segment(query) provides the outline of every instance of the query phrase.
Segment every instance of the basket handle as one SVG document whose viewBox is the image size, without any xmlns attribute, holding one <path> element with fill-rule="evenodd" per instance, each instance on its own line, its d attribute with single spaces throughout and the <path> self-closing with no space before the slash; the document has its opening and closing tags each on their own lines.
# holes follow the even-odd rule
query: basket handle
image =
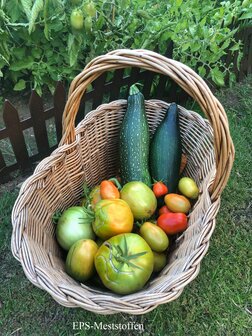
<svg viewBox="0 0 252 336">
<path fill-rule="evenodd" d="M 228 122 L 226 114 L 220 102 L 218 101 L 202 78 L 198 75 L 189 67 L 177 61 L 173 60 L 154 52 L 147 50 L 136 50 L 120 49 L 108 53 L 105 55 L 97 57 L 87 64 L 83 71 L 75 77 L 70 86 L 68 98 L 63 115 L 63 134 L 60 145 L 69 144 L 75 142 L 75 120 L 79 107 L 81 99 L 89 85 L 97 78 L 106 71 L 130 67 L 138 67 L 158 73 L 169 76 L 198 103 L 213 127 L 214 137 L 214 144 L 216 160 L 216 172 L 215 179 L 210 188 L 210 192 L 212 200 L 216 200 L 220 195 L 224 188 L 228 180 L 234 159 L 234 146 L 230 135 Z"/>
</svg>

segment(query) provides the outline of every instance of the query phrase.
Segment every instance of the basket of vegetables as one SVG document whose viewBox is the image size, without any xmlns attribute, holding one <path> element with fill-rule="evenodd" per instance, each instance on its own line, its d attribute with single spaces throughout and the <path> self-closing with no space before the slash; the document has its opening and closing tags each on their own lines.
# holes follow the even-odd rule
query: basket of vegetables
<svg viewBox="0 0 252 336">
<path fill-rule="evenodd" d="M 63 136 L 58 148 L 48 157 L 39 163 L 32 176 L 23 183 L 12 213 L 13 232 L 12 237 L 12 253 L 20 262 L 28 279 L 35 285 L 45 290 L 59 303 L 68 307 L 79 307 L 101 314 L 111 314 L 122 312 L 133 314 L 143 314 L 163 303 L 167 303 L 179 297 L 185 286 L 197 276 L 202 258 L 206 254 L 215 225 L 215 219 L 220 203 L 220 196 L 228 180 L 234 157 L 234 150 L 224 109 L 205 83 L 195 72 L 183 64 L 147 50 L 117 50 L 93 59 L 72 82 L 63 116 Z M 138 67 L 156 72 L 170 77 L 195 99 L 208 119 L 173 103 L 169 104 L 159 100 L 145 100 L 136 84 L 130 88 L 128 100 L 119 100 L 104 104 L 92 111 L 75 128 L 75 119 L 81 100 L 89 84 L 106 71 L 127 67 Z"/>
</svg>

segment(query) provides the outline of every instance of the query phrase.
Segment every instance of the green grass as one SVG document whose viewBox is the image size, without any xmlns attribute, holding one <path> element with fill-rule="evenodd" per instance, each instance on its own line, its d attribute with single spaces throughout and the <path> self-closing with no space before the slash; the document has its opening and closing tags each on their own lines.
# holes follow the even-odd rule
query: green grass
<svg viewBox="0 0 252 336">
<path fill-rule="evenodd" d="M 73 330 L 73 322 L 104 323 L 123 323 L 134 322 L 143 323 L 145 332 L 134 332 L 143 335 L 192 336 L 239 336 L 252 334 L 252 307 L 251 278 L 250 271 L 252 267 L 251 244 L 252 240 L 251 229 L 252 208 L 251 201 L 251 171 L 250 167 L 252 147 L 251 138 L 252 114 L 252 76 L 245 81 L 237 85 L 232 89 L 225 89 L 217 95 L 225 107 L 230 123 L 230 127 L 236 150 L 236 159 L 228 185 L 222 196 L 221 208 L 218 215 L 216 228 L 212 237 L 209 250 L 202 262 L 200 274 L 192 283 L 187 286 L 181 296 L 174 302 L 162 305 L 150 313 L 139 316 L 133 316 L 122 314 L 107 316 L 96 315 L 81 309 L 71 309 L 60 306 L 45 292 L 33 286 L 26 278 L 20 265 L 13 257 L 10 250 L 11 225 L 10 216 L 13 204 L 17 196 L 17 189 L 10 190 L 10 186 L 2 186 L 0 198 L 0 329 L 0 335 L 62 335 L 132 335 L 134 331 L 125 331 Z"/>
</svg>

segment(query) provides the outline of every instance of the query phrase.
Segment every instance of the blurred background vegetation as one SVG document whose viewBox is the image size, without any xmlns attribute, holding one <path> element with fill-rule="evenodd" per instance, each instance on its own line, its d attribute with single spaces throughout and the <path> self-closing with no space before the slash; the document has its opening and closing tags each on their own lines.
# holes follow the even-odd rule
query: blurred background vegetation
<svg viewBox="0 0 252 336">
<path fill-rule="evenodd" d="M 173 58 L 180 61 L 196 70 L 202 76 L 210 79 L 218 86 L 224 86 L 226 77 L 229 84 L 235 82 L 235 76 L 232 70 L 234 63 L 225 64 L 225 55 L 229 52 L 237 54 L 236 62 L 238 66 L 243 54 L 243 45 L 236 37 L 237 32 L 252 24 L 252 0 L 241 1 L 183 0 L 168 1 L 145 0 L 100 0 L 94 1 L 84 0 L 19 0 L 0 0 L 0 80 L 2 95 L 8 90 L 20 91 L 33 88 L 41 95 L 43 88 L 54 91 L 56 81 L 62 79 L 69 83 L 84 67 L 87 62 L 96 56 L 118 48 L 144 48 L 159 51 L 162 55 L 166 51 L 169 41 L 173 42 Z"/>
</svg>

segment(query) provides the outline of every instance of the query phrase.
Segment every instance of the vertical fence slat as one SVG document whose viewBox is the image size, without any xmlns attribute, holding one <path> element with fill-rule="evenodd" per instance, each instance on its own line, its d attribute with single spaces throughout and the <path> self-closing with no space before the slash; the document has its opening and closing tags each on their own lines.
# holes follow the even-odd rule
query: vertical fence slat
<svg viewBox="0 0 252 336">
<path fill-rule="evenodd" d="M 169 58 L 172 58 L 173 54 L 173 50 L 174 44 L 172 40 L 170 40 L 167 47 L 166 51 L 164 55 Z"/>
<path fill-rule="evenodd" d="M 94 90 L 92 95 L 93 101 L 92 105 L 92 109 L 96 109 L 98 106 L 102 104 L 103 97 L 104 91 L 105 82 L 107 75 L 107 73 L 105 72 L 93 82 L 93 86 Z"/>
<path fill-rule="evenodd" d="M 246 70 L 246 75 L 250 74 L 251 72 L 252 74 L 252 29 L 251 27 L 246 31 L 248 31 L 246 45 L 247 43 L 248 49 L 247 63 Z"/>
<path fill-rule="evenodd" d="M 160 75 L 158 84 L 156 90 L 156 99 L 160 99 L 160 98 L 164 97 L 166 82 L 167 84 L 167 80 L 169 80 L 167 76 L 161 75 Z"/>
<path fill-rule="evenodd" d="M 238 80 L 241 81 L 244 77 L 246 74 L 247 67 L 248 63 L 248 52 L 249 46 L 247 45 L 248 39 L 248 30 L 243 30 L 240 35 L 240 38 L 244 44 L 243 53 L 243 57 L 240 63 L 240 67 L 237 69 L 238 73 Z"/>
<path fill-rule="evenodd" d="M 117 100 L 120 96 L 120 92 L 121 84 L 123 79 L 124 69 L 117 69 L 119 70 L 115 70 L 113 78 L 111 85 L 110 94 L 110 101 L 112 101 Z"/>
<path fill-rule="evenodd" d="M 252 28 L 248 29 L 246 29 L 244 39 L 243 37 L 244 49 L 244 56 L 241 63 L 241 67 L 239 76 L 239 80 L 244 79 L 242 78 L 250 73 L 251 73 L 252 61 Z"/>
<path fill-rule="evenodd" d="M 141 90 L 145 98 L 145 99 L 149 99 L 150 97 L 151 90 L 153 82 L 154 76 L 155 78 L 155 74 L 154 72 L 146 71 L 145 76 L 143 89 Z"/>
<path fill-rule="evenodd" d="M 30 99 L 29 103 L 29 107 L 31 115 L 33 125 L 34 133 L 37 145 L 38 151 L 41 155 L 46 154 L 49 152 L 49 144 L 46 127 L 44 116 L 44 111 L 42 98 L 33 90 Z"/>
<path fill-rule="evenodd" d="M 6 168 L 6 164 L 3 156 L 1 150 L 0 151 L 0 175 L 2 171 Z"/>
<path fill-rule="evenodd" d="M 6 100 L 4 104 L 3 111 L 3 117 L 12 147 L 18 164 L 21 168 L 26 168 L 29 164 L 29 157 L 23 133 L 21 128 L 19 116 L 17 111 L 11 103 L 7 100 Z"/>
<path fill-rule="evenodd" d="M 66 101 L 66 93 L 65 88 L 62 82 L 58 82 L 54 93 L 53 99 L 54 103 L 55 115 L 55 123 L 56 129 L 57 139 L 58 143 L 61 139 L 62 135 L 62 117 Z"/>
</svg>

